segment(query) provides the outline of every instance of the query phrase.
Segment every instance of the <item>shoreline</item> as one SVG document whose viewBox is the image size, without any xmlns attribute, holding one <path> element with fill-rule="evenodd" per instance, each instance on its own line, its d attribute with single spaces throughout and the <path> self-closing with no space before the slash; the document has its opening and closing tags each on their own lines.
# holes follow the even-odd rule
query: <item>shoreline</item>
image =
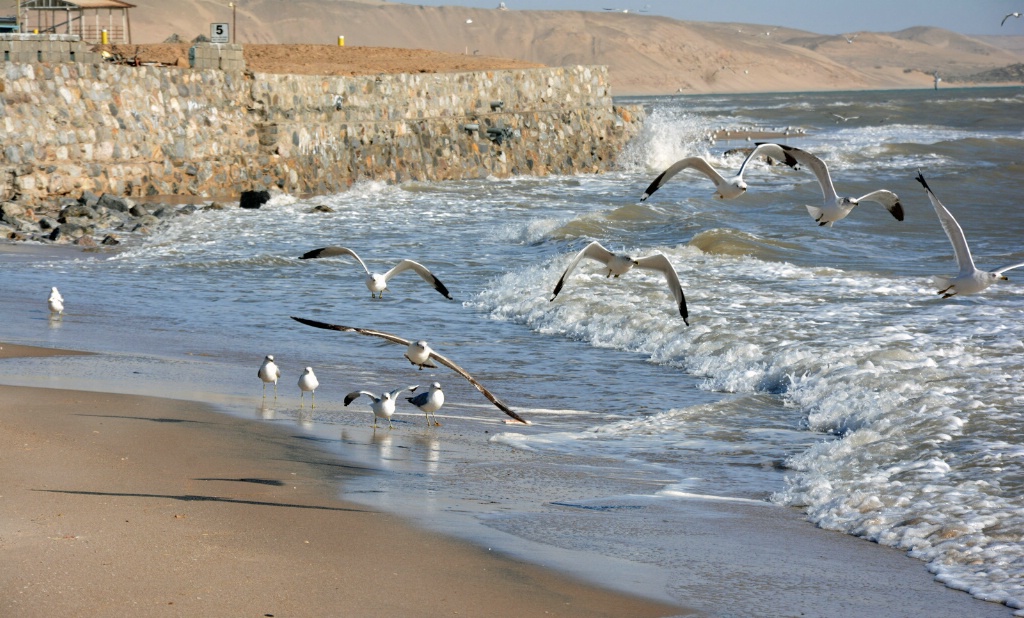
<svg viewBox="0 0 1024 618">
<path fill-rule="evenodd" d="M 5 421 L 0 437 L 0 470 L 8 481 L 0 501 L 0 543 L 8 567 L 0 578 L 6 613 L 27 616 L 84 613 L 149 615 L 167 611 L 195 615 L 322 615 L 356 610 L 362 615 L 491 615 L 638 616 L 693 615 L 692 610 L 618 593 L 462 541 L 414 527 L 398 517 L 338 499 L 337 482 L 363 474 L 274 425 L 236 418 L 200 403 L 130 395 L 0 385 Z M 0 343 L 0 359 L 23 355 L 61 355 L 64 351 Z"/>
</svg>

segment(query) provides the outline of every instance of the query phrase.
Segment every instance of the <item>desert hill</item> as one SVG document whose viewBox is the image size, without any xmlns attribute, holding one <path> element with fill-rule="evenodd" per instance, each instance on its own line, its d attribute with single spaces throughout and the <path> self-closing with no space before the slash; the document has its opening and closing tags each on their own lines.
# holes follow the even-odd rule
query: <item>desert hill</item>
<svg viewBox="0 0 1024 618">
<path fill-rule="evenodd" d="M 236 0 L 236 42 L 336 45 L 339 36 L 345 36 L 345 45 L 421 49 L 473 56 L 511 58 L 544 65 L 601 64 L 609 66 L 614 94 L 641 94 L 866 89 L 932 86 L 934 72 L 948 81 L 1024 62 L 1022 37 L 999 37 L 1001 45 L 935 28 L 921 27 L 890 33 L 863 32 L 844 36 L 829 36 L 798 30 L 753 24 L 689 22 L 644 14 L 570 11 L 526 11 L 422 6 L 375 0 Z M 211 22 L 232 22 L 232 11 L 223 0 L 134 0 L 131 21 L 133 40 L 138 43 L 160 43 L 175 33 L 187 41 L 209 32 Z"/>
</svg>

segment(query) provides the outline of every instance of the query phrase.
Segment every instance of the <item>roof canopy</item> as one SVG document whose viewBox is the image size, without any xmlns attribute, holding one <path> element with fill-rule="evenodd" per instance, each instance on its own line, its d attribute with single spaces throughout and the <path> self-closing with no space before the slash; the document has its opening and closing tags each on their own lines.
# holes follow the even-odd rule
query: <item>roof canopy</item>
<svg viewBox="0 0 1024 618">
<path fill-rule="evenodd" d="M 80 0 L 77 2 L 72 2 L 65 0 L 24 0 L 19 4 L 23 10 L 69 10 L 92 9 L 122 9 L 135 8 L 135 5 L 117 0 Z"/>
<path fill-rule="evenodd" d="M 95 42 L 131 43 L 129 10 L 137 5 L 117 0 L 23 0 L 19 3 L 22 14 L 21 31 L 26 32 L 78 34 L 84 41 Z M 114 14 L 119 12 L 119 17 L 115 19 Z"/>
</svg>

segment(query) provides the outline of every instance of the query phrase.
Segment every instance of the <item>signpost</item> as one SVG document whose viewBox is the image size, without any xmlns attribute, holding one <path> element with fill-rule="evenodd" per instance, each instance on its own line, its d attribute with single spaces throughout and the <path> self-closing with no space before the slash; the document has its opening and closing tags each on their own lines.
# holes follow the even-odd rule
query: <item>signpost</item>
<svg viewBox="0 0 1024 618">
<path fill-rule="evenodd" d="M 226 23 L 211 23 L 211 32 L 210 39 L 212 43 L 229 43 L 230 24 Z"/>
</svg>

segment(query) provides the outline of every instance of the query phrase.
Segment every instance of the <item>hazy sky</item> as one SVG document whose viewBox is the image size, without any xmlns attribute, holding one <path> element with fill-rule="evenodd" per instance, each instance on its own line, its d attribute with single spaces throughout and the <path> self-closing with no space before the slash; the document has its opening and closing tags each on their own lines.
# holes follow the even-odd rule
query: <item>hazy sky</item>
<svg viewBox="0 0 1024 618">
<path fill-rule="evenodd" d="M 647 8 L 647 13 L 694 21 L 740 22 L 791 27 L 823 34 L 839 34 L 860 31 L 891 32 L 913 26 L 935 26 L 970 35 L 987 34 L 1024 35 L 1024 18 L 1009 18 L 1004 26 L 1000 26 L 1003 17 L 1012 12 L 1024 12 L 1024 0 L 688 0 L 504 0 L 508 10 L 585 10 L 602 11 L 606 8 L 628 9 L 632 12 Z M 499 0 L 416 0 L 402 3 L 437 6 L 442 5 L 484 8 L 496 8 Z"/>
</svg>

